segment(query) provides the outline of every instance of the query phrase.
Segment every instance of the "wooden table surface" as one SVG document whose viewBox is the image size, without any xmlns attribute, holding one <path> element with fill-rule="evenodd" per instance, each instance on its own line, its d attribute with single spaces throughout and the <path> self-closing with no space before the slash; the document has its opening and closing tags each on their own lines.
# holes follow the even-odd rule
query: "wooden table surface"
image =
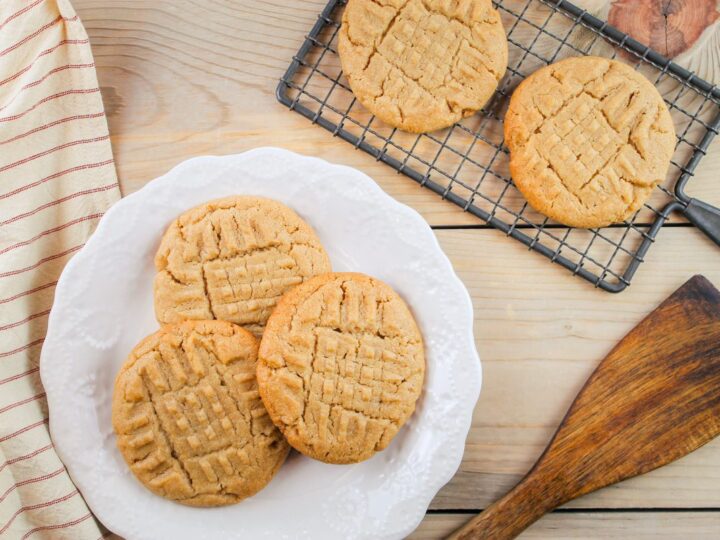
<svg viewBox="0 0 720 540">
<path fill-rule="evenodd" d="M 427 516 L 412 538 L 439 538 L 500 496 L 524 474 L 541 452 L 582 383 L 613 345 L 658 303 L 693 274 L 702 273 L 720 286 L 720 250 L 695 229 L 679 222 L 663 229 L 628 290 L 617 295 L 602 292 L 493 229 L 477 226 L 481 223 L 418 185 L 277 103 L 274 87 L 323 6 L 324 0 L 285 1 L 271 0 L 73 0 L 92 42 L 123 194 L 129 194 L 183 160 L 197 155 L 234 153 L 270 144 L 357 168 L 374 178 L 387 193 L 418 210 L 436 230 L 439 240 L 474 299 L 475 333 L 484 371 L 483 387 L 459 472 L 437 495 Z M 667 467 L 576 500 L 532 526 L 521 538 L 720 538 L 720 439 Z M 720 143 L 715 142 L 698 170 L 689 191 L 716 205 L 720 205 Z"/>
</svg>

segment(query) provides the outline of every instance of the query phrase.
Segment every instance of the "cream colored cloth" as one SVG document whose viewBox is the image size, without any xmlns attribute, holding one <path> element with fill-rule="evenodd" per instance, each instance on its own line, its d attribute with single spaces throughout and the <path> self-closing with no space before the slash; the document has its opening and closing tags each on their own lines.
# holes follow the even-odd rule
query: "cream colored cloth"
<svg viewBox="0 0 720 540">
<path fill-rule="evenodd" d="M 0 5 L 0 539 L 95 539 L 110 535 L 96 521 L 55 453 L 48 431 L 48 411 L 38 371 L 39 359 L 57 279 L 66 262 L 82 247 L 106 209 L 120 197 L 103 106 L 88 37 L 68 0 L 1 0 Z"/>
</svg>

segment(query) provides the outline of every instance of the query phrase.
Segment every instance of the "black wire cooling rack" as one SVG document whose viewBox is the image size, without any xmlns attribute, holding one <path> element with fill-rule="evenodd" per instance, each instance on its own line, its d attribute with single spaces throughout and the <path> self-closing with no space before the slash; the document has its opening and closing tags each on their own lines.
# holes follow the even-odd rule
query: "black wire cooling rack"
<svg viewBox="0 0 720 540">
<path fill-rule="evenodd" d="M 594 16 L 564 0 L 503 0 L 495 2 L 508 36 L 509 54 L 507 73 L 483 111 L 445 130 L 419 135 L 403 132 L 382 123 L 368 112 L 354 98 L 341 69 L 336 46 L 341 17 L 346 0 L 331 0 L 325 7 L 278 85 L 277 96 L 280 102 L 458 206 L 606 291 L 619 292 L 627 287 L 659 231 L 674 210 L 681 211 L 717 241 L 720 211 L 686 195 L 684 188 L 720 127 L 720 90 Z M 539 68 L 565 57 L 590 54 L 625 60 L 654 82 L 669 106 L 677 134 L 677 145 L 666 181 L 657 188 L 647 204 L 625 223 L 600 229 L 572 229 L 553 223 L 530 208 L 509 177 L 508 150 L 503 146 L 502 122 L 510 93 L 522 79 Z"/>
</svg>

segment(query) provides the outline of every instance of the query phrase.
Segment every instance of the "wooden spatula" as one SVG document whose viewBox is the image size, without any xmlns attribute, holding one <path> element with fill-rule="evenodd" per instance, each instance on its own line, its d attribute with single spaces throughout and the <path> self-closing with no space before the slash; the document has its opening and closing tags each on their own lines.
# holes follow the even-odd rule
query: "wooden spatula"
<svg viewBox="0 0 720 540">
<path fill-rule="evenodd" d="M 599 365 L 581 390 L 545 451 L 522 481 L 506 495 L 452 535 L 452 539 L 485 539 L 500 540 L 513 538 L 547 512 L 573 499 L 603 487 L 657 468 L 688 454 L 720 434 L 720 292 L 703 276 L 694 276 L 650 314 L 621 341 Z"/>
</svg>

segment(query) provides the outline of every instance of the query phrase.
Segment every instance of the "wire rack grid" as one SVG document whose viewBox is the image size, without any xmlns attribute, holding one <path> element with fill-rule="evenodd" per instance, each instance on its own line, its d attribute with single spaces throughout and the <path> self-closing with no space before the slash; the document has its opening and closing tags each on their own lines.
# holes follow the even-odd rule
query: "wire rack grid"
<svg viewBox="0 0 720 540">
<path fill-rule="evenodd" d="M 658 233 L 673 211 L 685 209 L 690 200 L 683 190 L 720 127 L 720 90 L 582 9 L 564 0 L 501 0 L 493 3 L 500 13 L 507 35 L 509 51 L 507 72 L 484 110 L 444 130 L 419 135 L 407 133 L 381 123 L 356 101 L 342 73 L 336 47 L 342 11 L 347 0 L 329 0 L 277 87 L 277 97 L 283 104 L 393 168 L 556 263 L 605 290 L 615 293 L 626 289 Z M 572 229 L 552 222 L 530 208 L 510 179 L 508 151 L 503 144 L 502 121 L 510 95 L 519 82 L 537 69 L 568 56 L 582 55 L 606 56 L 628 62 L 655 84 L 670 108 L 678 139 L 666 181 L 658 186 L 645 206 L 626 222 L 601 229 Z"/>
</svg>

